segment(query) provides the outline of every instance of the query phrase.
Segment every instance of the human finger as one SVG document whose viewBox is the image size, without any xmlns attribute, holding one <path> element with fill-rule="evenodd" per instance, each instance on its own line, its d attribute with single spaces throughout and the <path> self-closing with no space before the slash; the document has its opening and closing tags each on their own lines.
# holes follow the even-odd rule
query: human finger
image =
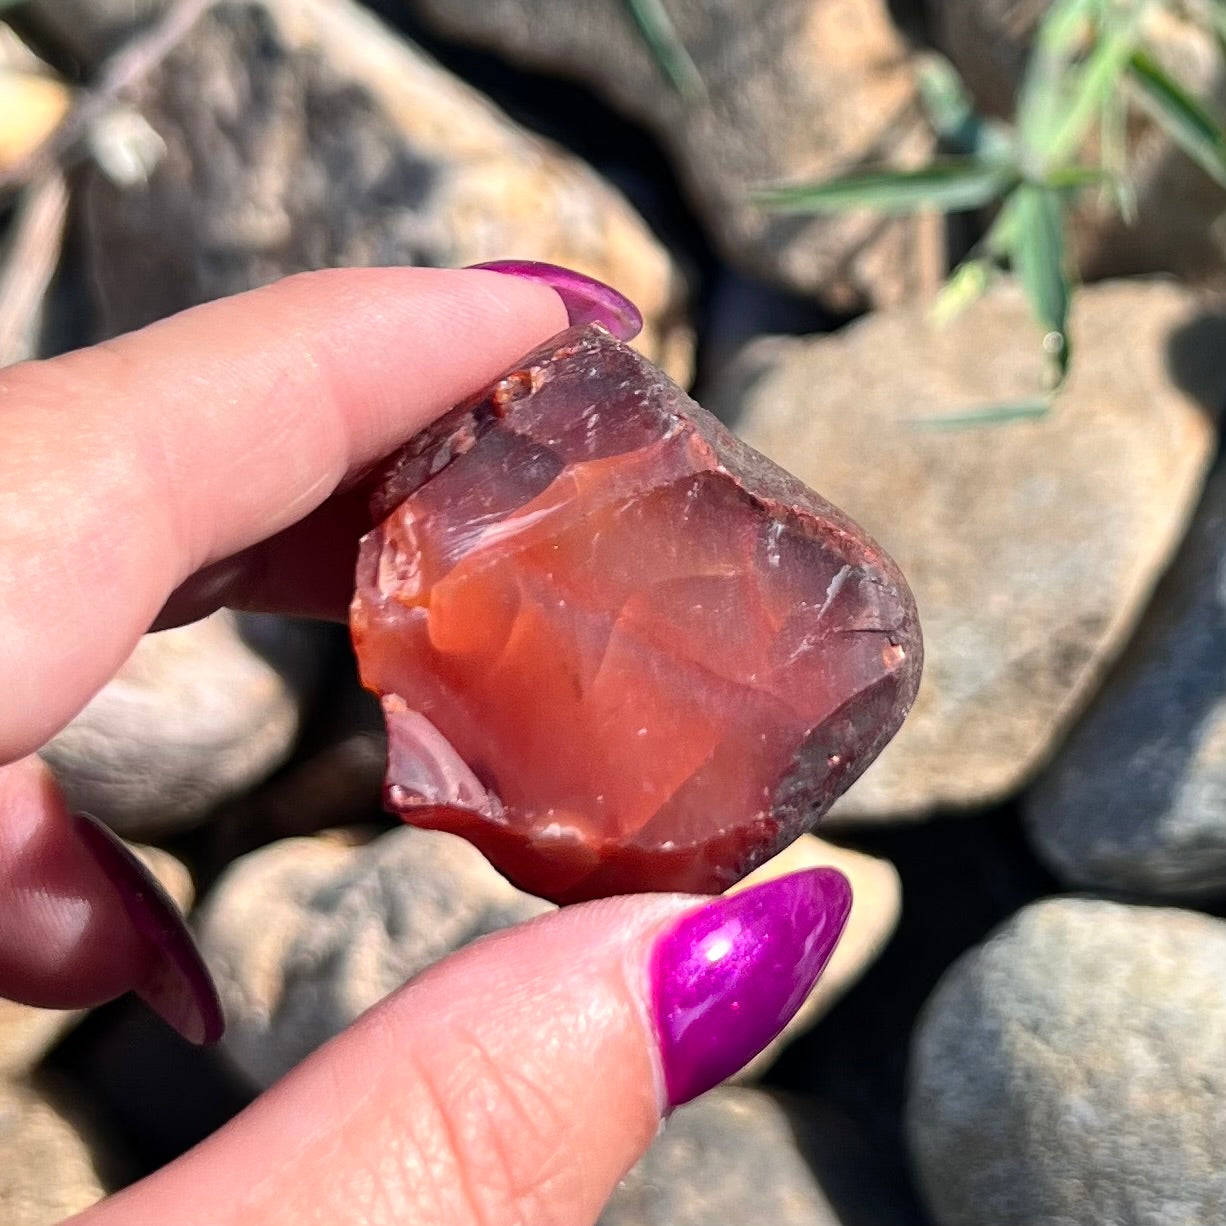
<svg viewBox="0 0 1226 1226">
<path fill-rule="evenodd" d="M 70 813 L 47 767 L 34 756 L 0 769 L 0 996 L 53 1009 L 89 1007 L 133 989 L 186 1038 L 199 1043 L 218 1038 L 223 1027 L 215 990 L 178 909 L 148 869 L 104 825 L 85 815 Z"/>
<path fill-rule="evenodd" d="M 185 1226 L 279 1226 L 283 1223 L 373 1221 L 431 1226 L 583 1225 L 594 1221 L 618 1180 L 649 1145 L 664 1114 L 736 1071 L 776 1035 L 807 995 L 833 950 L 850 909 L 850 886 L 837 870 L 822 868 L 784 877 L 708 903 L 681 895 L 636 895 L 569 908 L 477 942 L 409 983 L 292 1072 L 231 1124 L 174 1164 L 77 1219 L 81 1226 L 118 1226 L 136 1221 L 173 1221 Z"/>
<path fill-rule="evenodd" d="M 58 730 L 121 664 L 173 590 L 202 568 L 216 565 L 309 516 L 344 482 L 567 323 L 561 298 L 543 283 L 491 272 L 395 268 L 332 271 L 295 276 L 265 289 L 196 308 L 109 343 L 58 358 L 0 370 L 0 614 L 0 762 L 24 757 Z"/>
</svg>

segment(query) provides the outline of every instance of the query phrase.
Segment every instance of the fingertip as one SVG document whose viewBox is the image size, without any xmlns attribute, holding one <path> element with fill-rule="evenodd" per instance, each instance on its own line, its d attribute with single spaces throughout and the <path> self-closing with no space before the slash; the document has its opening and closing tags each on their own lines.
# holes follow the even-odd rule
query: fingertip
<svg viewBox="0 0 1226 1226">
<path fill-rule="evenodd" d="M 819 868 L 711 901 L 684 895 L 638 895 L 581 904 L 482 938 L 416 978 L 299 1066 L 206 1146 L 99 1209 L 96 1224 L 156 1218 L 183 1204 L 207 1204 L 213 1225 L 343 1219 L 372 1187 L 407 1220 L 448 1224 L 491 1221 L 593 1223 L 619 1180 L 655 1139 L 663 1113 L 739 1067 L 806 993 L 835 945 L 850 900 L 844 877 Z"/>
<path fill-rule="evenodd" d="M 649 975 L 656 1036 L 669 1109 L 686 1103 L 736 1073 L 773 1041 L 802 1006 L 833 954 L 851 911 L 851 887 L 846 877 L 834 867 L 820 867 L 772 879 L 721 898 L 684 916 L 654 944 Z"/>
<path fill-rule="evenodd" d="M 137 995 L 156 1013 L 191 1044 L 204 1045 L 218 1042 L 226 1027 L 217 988 L 180 910 L 156 877 L 107 825 L 85 812 L 72 815 L 72 832 L 110 883 L 132 929 L 149 949 L 148 968 L 132 986 Z"/>
<path fill-rule="evenodd" d="M 154 962 L 154 952 L 130 922 L 109 878 L 77 834 L 60 792 L 46 766 L 34 756 L 0 768 L 0 995 L 47 1008 L 77 1008 L 99 1004 L 131 989 L 146 978 Z"/>
<path fill-rule="evenodd" d="M 566 309 L 568 324 L 574 326 L 597 322 L 619 340 L 630 341 L 643 329 L 643 318 L 639 308 L 626 296 L 608 284 L 590 276 L 565 267 L 545 262 L 528 260 L 498 260 L 472 266 L 473 270 L 483 270 L 547 286 L 555 292 Z"/>
</svg>

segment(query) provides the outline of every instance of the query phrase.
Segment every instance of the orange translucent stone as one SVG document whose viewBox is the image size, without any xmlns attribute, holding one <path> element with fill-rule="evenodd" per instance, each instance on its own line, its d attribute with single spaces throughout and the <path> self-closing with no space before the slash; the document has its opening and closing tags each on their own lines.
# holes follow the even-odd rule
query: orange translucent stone
<svg viewBox="0 0 1226 1226">
<path fill-rule="evenodd" d="M 362 541 L 351 623 L 364 683 L 381 696 L 390 734 L 386 804 L 413 824 L 462 833 L 519 887 L 559 902 L 641 890 L 721 891 L 812 825 L 897 730 L 918 689 L 923 647 L 911 595 L 893 563 L 843 514 L 736 439 L 656 368 L 595 325 L 563 332 L 492 386 L 420 434 L 389 462 L 373 501 L 379 526 Z"/>
</svg>

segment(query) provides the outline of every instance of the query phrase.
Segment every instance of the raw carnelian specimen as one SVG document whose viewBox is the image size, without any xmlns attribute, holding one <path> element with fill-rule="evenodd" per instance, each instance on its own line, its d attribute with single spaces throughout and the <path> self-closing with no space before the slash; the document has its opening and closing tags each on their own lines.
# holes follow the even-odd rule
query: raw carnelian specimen
<svg viewBox="0 0 1226 1226">
<path fill-rule="evenodd" d="M 482 394 L 452 410 L 390 460 L 373 500 L 378 526 L 362 540 L 351 623 L 364 683 L 381 696 L 390 734 L 386 805 L 414 824 L 462 833 L 519 887 L 560 903 L 643 890 L 721 891 L 810 827 L 897 731 L 919 686 L 922 646 L 913 600 L 894 564 L 843 514 L 733 436 L 659 371 L 596 325 L 562 332 Z"/>
</svg>

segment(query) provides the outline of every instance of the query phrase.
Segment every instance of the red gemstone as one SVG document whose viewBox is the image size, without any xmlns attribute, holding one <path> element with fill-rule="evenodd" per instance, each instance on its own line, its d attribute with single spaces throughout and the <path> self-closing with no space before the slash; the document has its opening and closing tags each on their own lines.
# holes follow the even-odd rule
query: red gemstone
<svg viewBox="0 0 1226 1226">
<path fill-rule="evenodd" d="M 390 741 L 385 803 L 411 823 L 463 834 L 520 888 L 561 903 L 646 889 L 720 892 L 811 826 L 898 730 L 918 688 L 923 648 L 911 594 L 892 561 L 844 515 L 728 432 L 656 368 L 596 325 L 562 332 L 480 395 L 451 411 L 393 456 L 373 498 L 378 527 L 362 540 L 351 624 L 364 682 L 382 697 Z"/>
</svg>

